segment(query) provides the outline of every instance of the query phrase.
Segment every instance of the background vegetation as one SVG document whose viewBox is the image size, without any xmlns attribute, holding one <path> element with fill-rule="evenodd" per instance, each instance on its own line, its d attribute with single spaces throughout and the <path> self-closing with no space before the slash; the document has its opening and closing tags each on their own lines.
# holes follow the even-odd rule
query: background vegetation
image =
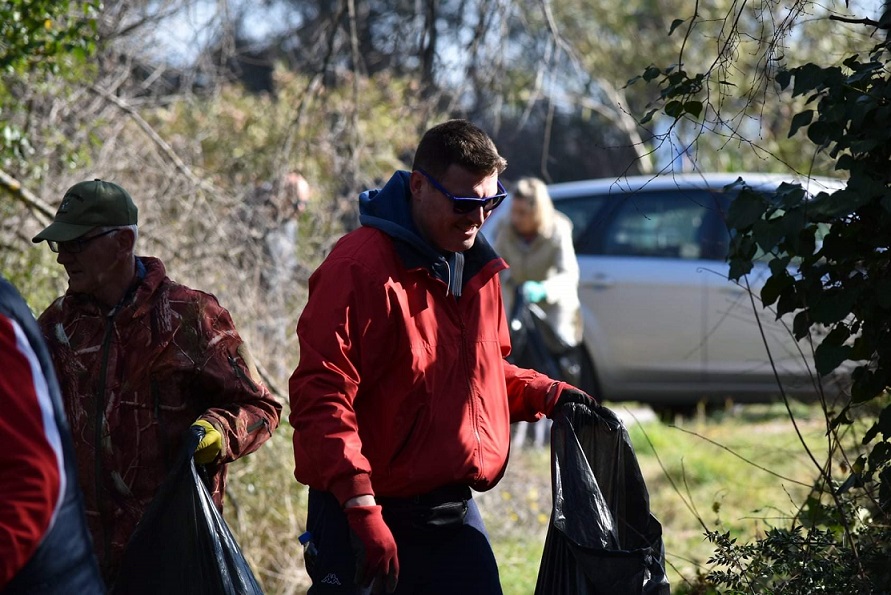
<svg viewBox="0 0 891 595">
<path fill-rule="evenodd" d="M 849 407 L 801 411 L 805 432 L 792 422 L 794 411 L 741 433 L 771 448 L 737 441 L 733 428 L 750 428 L 751 418 L 727 415 L 692 427 L 708 441 L 655 423 L 634 430 L 635 443 L 646 465 L 655 514 L 664 522 L 675 589 L 810 593 L 820 588 L 858 591 L 854 584 L 887 591 L 890 580 L 871 566 L 870 554 L 888 557 L 887 484 L 891 417 L 881 402 L 886 375 L 887 277 L 887 52 L 880 6 L 850 2 L 710 2 L 708 6 L 675 1 L 542 0 L 397 0 L 138 0 L 80 1 L 0 0 L 0 272 L 19 287 L 37 314 L 65 289 L 64 273 L 46 249 L 29 240 L 51 218 L 65 188 L 95 176 L 124 184 L 140 206 L 141 252 L 161 257 L 176 280 L 213 292 L 232 313 L 271 386 L 284 403 L 286 380 L 299 358 L 293 331 L 305 297 L 306 279 L 339 235 L 356 224 L 354 196 L 407 164 L 422 130 L 447 117 L 469 117 L 491 132 L 511 164 L 506 176 L 537 175 L 550 182 L 666 171 L 770 171 L 849 176 L 858 183 L 814 212 L 803 207 L 793 192 L 782 206 L 753 198 L 734 221 L 740 242 L 733 272 L 742 274 L 755 246 L 777 259 L 805 257 L 801 279 L 777 278 L 763 300 L 807 312 L 794 329 L 802 338 L 818 323 L 838 329 L 821 355 L 827 370 L 846 358 L 868 361 Z M 227 517 L 268 592 L 301 593 L 306 582 L 296 541 L 305 517 L 305 489 L 292 479 L 289 426 L 285 423 L 268 446 L 234 466 Z M 530 593 L 550 504 L 546 455 L 517 452 L 503 486 L 482 496 L 509 592 Z M 294 268 L 277 267 L 269 246 L 294 221 L 297 227 Z M 312 198 L 306 211 L 296 210 L 285 181 L 298 171 L 311 183 Z M 844 587 L 815 584 L 820 576 L 852 578 Z M 821 245 L 811 225 L 838 226 Z M 726 463 L 730 448 L 752 463 Z M 764 479 L 763 493 L 742 490 Z"/>
<path fill-rule="evenodd" d="M 786 409 L 781 404 L 734 407 L 707 416 L 703 415 L 666 424 L 648 416 L 635 421 L 636 408 L 617 404 L 612 407 L 626 422 L 650 495 L 651 508 L 663 525 L 667 570 L 673 593 L 695 593 L 716 592 L 706 578 L 715 565 L 708 563 L 716 548 L 705 536 L 706 532 L 727 534 L 739 543 L 750 543 L 774 528 L 790 526 L 810 491 L 816 473 L 803 449 Z M 508 473 L 495 491 L 477 496 L 494 541 L 506 593 L 518 595 L 532 593 L 543 548 L 550 505 L 548 451 L 532 449 L 513 453 Z M 819 405 L 793 404 L 794 420 L 809 448 L 825 451 L 825 420 Z M 855 451 L 867 424 L 861 419 L 848 432 L 843 441 Z M 845 462 L 837 457 L 831 463 L 841 472 Z M 742 592 L 772 592 L 769 588 Z"/>
</svg>

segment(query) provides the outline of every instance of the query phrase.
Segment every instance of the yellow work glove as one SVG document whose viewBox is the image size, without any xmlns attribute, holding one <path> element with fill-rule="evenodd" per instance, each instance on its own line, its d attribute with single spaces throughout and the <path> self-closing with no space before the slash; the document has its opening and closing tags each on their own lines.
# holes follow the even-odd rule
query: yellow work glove
<svg viewBox="0 0 891 595">
<path fill-rule="evenodd" d="M 223 438 L 221 433 L 211 424 L 203 419 L 199 419 L 191 425 L 194 427 L 199 426 L 205 430 L 205 435 L 197 446 L 194 455 L 195 462 L 199 464 L 207 464 L 213 461 L 221 453 L 223 446 Z"/>
</svg>

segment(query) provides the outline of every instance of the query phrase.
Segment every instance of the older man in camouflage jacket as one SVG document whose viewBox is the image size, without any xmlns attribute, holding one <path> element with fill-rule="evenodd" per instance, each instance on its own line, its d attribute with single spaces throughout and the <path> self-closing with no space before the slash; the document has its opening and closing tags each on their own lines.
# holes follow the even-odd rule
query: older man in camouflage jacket
<svg viewBox="0 0 891 595">
<path fill-rule="evenodd" d="M 183 286 L 168 278 L 161 260 L 133 254 L 137 233 L 137 209 L 127 191 L 115 184 L 97 179 L 76 184 L 65 195 L 52 224 L 35 237 L 33 242 L 47 241 L 69 277 L 69 290 L 51 304 L 38 320 L 54 360 L 72 432 L 90 531 L 106 583 L 112 587 L 124 548 L 176 455 L 190 425 L 201 425 L 207 433 L 195 453 L 196 462 L 206 465 L 215 502 L 222 511 L 227 463 L 258 449 L 278 426 L 281 407 L 260 380 L 255 365 L 230 316 L 212 295 Z"/>
</svg>

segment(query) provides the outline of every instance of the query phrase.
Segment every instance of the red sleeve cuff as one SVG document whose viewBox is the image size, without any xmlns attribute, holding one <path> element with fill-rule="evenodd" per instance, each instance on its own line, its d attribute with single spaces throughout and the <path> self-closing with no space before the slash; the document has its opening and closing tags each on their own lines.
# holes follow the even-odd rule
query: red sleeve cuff
<svg viewBox="0 0 891 595">
<path fill-rule="evenodd" d="M 354 497 L 364 495 L 374 495 L 371 480 L 369 475 L 365 473 L 360 473 L 332 483 L 330 486 L 330 491 L 342 506 L 348 500 Z"/>
</svg>

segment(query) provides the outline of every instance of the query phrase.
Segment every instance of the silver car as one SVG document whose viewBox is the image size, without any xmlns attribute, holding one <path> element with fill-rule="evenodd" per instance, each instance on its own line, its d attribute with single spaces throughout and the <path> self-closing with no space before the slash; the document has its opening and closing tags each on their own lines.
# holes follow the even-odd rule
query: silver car
<svg viewBox="0 0 891 595">
<path fill-rule="evenodd" d="M 628 177 L 563 183 L 548 186 L 555 206 L 574 222 L 574 242 L 580 269 L 579 291 L 584 321 L 583 387 L 609 401 L 635 401 L 647 403 L 664 414 L 689 409 L 699 403 L 775 401 L 779 393 L 771 358 L 788 395 L 810 398 L 818 394 L 810 343 L 804 340 L 797 344 L 790 333 L 791 318 L 777 321 L 773 310 L 763 308 L 759 299 L 761 286 L 769 275 L 766 261 L 757 265 L 742 285 L 729 281 L 726 258 L 730 236 L 723 218 L 734 192 L 724 190 L 741 176 L 750 187 L 771 191 L 784 181 L 799 183 L 811 193 L 843 187 L 842 181 L 827 179 L 793 179 L 787 176 L 743 173 Z M 837 392 L 845 379 L 822 379 L 828 390 Z"/>
</svg>

